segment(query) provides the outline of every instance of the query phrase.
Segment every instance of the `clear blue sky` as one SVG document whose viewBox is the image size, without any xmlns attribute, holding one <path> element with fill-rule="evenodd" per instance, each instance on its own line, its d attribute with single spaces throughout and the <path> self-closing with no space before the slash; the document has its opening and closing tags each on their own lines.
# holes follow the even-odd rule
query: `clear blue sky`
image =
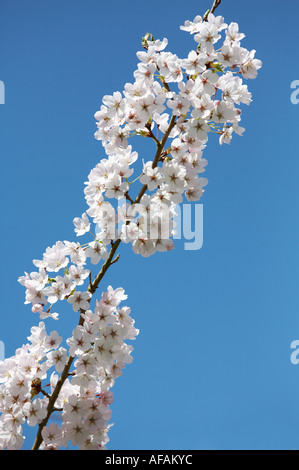
<svg viewBox="0 0 299 470">
<path fill-rule="evenodd" d="M 204 197 L 204 247 L 198 252 L 184 252 L 182 243 L 177 241 L 175 251 L 145 259 L 135 255 L 127 245 L 121 249 L 121 260 L 110 272 L 103 285 L 124 286 L 140 334 L 134 345 L 134 361 L 115 385 L 110 449 L 299 449 L 299 368 L 290 363 L 290 343 L 299 338 L 299 311 L 298 134 L 299 106 L 290 104 L 291 82 L 299 79 L 298 54 L 299 31 L 298 26 L 299 2 L 282 3 L 278 0 L 249 1 L 224 0 L 218 11 L 228 22 L 237 21 L 245 34 L 244 47 L 257 50 L 257 57 L 264 61 L 258 80 L 248 82 L 255 101 L 244 112 L 243 123 L 246 128 L 244 137 L 235 137 L 231 145 L 221 147 L 211 138 L 205 155 L 209 162 L 206 174 L 210 182 Z M 1 186 L 1 319 L 0 340 L 4 341 L 8 357 L 26 340 L 30 327 L 39 320 L 24 303 L 24 289 L 16 283 L 18 276 L 33 270 L 32 259 L 40 257 L 47 246 L 74 237 L 72 220 L 86 209 L 83 193 L 84 183 L 90 170 L 104 154 L 100 143 L 94 140 L 94 113 L 99 107 L 102 96 L 123 89 L 124 84 L 133 79 L 141 37 L 148 31 L 158 38 L 168 37 L 170 50 L 182 56 L 194 46 L 191 37 L 178 29 L 183 22 L 205 12 L 213 0 L 160 2 L 82 0 L 2 0 L 0 26 L 0 78 L 6 85 L 6 104 L 0 106 Z M 47 329 L 57 329 L 67 336 L 78 320 L 69 307 L 58 324 L 50 320 Z M 28 447 L 34 437 L 28 433 Z"/>
</svg>

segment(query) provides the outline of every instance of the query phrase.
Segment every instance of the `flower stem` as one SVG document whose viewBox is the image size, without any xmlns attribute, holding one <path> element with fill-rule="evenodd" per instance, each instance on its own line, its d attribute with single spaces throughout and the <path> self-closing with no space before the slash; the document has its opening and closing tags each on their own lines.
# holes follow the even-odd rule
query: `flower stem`
<svg viewBox="0 0 299 470">
<path fill-rule="evenodd" d="M 213 6 L 212 6 L 211 10 L 208 10 L 204 16 L 203 19 L 205 21 L 207 21 L 208 17 L 208 16 L 210 13 L 213 14 L 217 8 L 221 3 L 221 0 L 214 0 Z"/>
</svg>

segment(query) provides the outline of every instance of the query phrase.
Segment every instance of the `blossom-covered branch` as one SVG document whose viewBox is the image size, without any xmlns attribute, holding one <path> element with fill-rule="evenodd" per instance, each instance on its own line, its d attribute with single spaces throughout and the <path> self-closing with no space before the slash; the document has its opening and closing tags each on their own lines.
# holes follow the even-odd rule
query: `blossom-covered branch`
<svg viewBox="0 0 299 470">
<path fill-rule="evenodd" d="M 166 51 L 167 39 L 160 40 L 147 33 L 142 41 L 143 49 L 137 53 L 139 62 L 135 71 L 133 83 L 126 83 L 123 90 L 104 96 L 101 108 L 95 115 L 97 124 L 96 139 L 102 142 L 106 156 L 90 172 L 84 192 L 88 210 L 74 220 L 75 232 L 84 242 L 59 241 L 43 253 L 42 259 L 33 261 L 37 270 L 18 279 L 26 290 L 25 301 L 40 318 L 39 325 L 33 327 L 27 343 L 17 350 L 15 355 L 0 363 L 0 449 L 21 449 L 24 443 L 23 423 L 38 427 L 33 450 L 66 448 L 70 442 L 80 449 L 105 449 L 108 441 L 111 412 L 109 406 L 113 401 L 112 387 L 127 363 L 132 361 L 132 346 L 126 342 L 135 339 L 138 333 L 128 307 L 119 305 L 127 298 L 122 288 L 113 289 L 111 285 L 98 301 L 96 294 L 100 284 L 110 267 L 118 261 L 120 243 L 131 245 L 134 253 L 147 257 L 159 252 L 171 251 L 174 247 L 176 207 L 185 200 L 189 202 L 201 200 L 208 179 L 202 177 L 207 164 L 203 154 L 211 134 L 216 134 L 221 145 L 231 143 L 234 134 L 242 135 L 245 129 L 240 126 L 242 112 L 240 106 L 250 104 L 252 97 L 243 79 L 255 79 L 262 64 L 255 56 L 255 50 L 249 51 L 240 45 L 245 34 L 240 33 L 237 23 L 225 24 L 224 17 L 213 15 L 221 0 L 215 0 L 210 13 L 185 22 L 181 29 L 194 37 L 195 46 L 186 57 L 181 59 L 174 53 Z M 45 322 L 48 318 L 59 320 L 59 305 L 64 300 L 74 312 L 79 313 L 78 325 L 62 347 L 62 339 L 56 331 L 47 334 Z M 156 147 L 152 160 L 142 161 L 142 170 L 138 169 L 138 155 L 132 145 L 134 138 L 144 139 Z M 61 426 L 52 420 L 54 413 L 60 413 Z"/>
</svg>

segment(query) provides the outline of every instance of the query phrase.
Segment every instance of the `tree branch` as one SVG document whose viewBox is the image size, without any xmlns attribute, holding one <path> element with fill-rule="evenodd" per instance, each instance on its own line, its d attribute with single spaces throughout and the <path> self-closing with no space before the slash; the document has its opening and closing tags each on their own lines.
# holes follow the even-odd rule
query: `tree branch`
<svg viewBox="0 0 299 470">
<path fill-rule="evenodd" d="M 208 10 L 204 16 L 203 19 L 203 21 L 207 21 L 208 17 L 208 16 L 210 13 L 213 14 L 217 8 L 221 3 L 221 0 L 214 0 L 213 6 L 212 6 L 211 10 Z"/>
<path fill-rule="evenodd" d="M 115 259 L 111 262 L 111 265 L 115 264 L 116 263 L 117 263 L 120 258 L 120 254 L 118 254 Z"/>
<path fill-rule="evenodd" d="M 70 375 L 70 370 L 75 358 L 76 357 L 70 356 L 66 365 L 63 370 L 51 396 L 42 391 L 44 395 L 48 396 L 49 400 L 47 411 L 47 415 L 43 421 L 39 425 L 37 435 L 32 450 L 38 450 L 43 441 L 42 432 L 45 426 L 47 426 L 49 420 L 53 412 L 56 411 L 55 404 L 61 390 L 65 382 Z M 89 278 L 89 285 L 88 290 L 93 296 L 110 266 L 116 263 L 119 259 L 119 255 L 114 258 L 116 252 L 122 240 L 118 239 L 112 245 L 108 258 L 103 265 L 99 273 L 95 278 L 93 282 L 91 282 L 91 275 Z M 151 137 L 156 141 L 157 149 L 153 163 L 152 168 L 156 168 L 163 152 L 166 142 L 170 134 L 176 123 L 176 116 L 172 116 L 172 117 L 167 130 L 160 142 L 150 131 L 149 137 Z M 142 197 L 148 188 L 148 186 L 144 184 L 135 201 L 131 200 L 127 192 L 126 197 L 132 203 L 139 203 Z M 206 21 L 210 12 L 213 13 L 220 4 L 222 0 L 215 0 L 211 10 L 206 13 L 203 20 Z M 81 310 L 78 326 L 83 326 L 84 322 L 83 314 L 86 312 Z M 164 83 L 165 88 L 169 90 L 168 84 Z"/>
<path fill-rule="evenodd" d="M 104 276 L 106 272 L 109 268 L 114 262 L 113 261 L 114 256 L 121 242 L 120 238 L 116 241 L 115 241 L 110 251 L 109 256 L 105 263 L 103 265 L 100 272 L 99 273 L 94 280 L 92 284 L 88 289 L 89 292 L 93 295 L 97 289 L 99 284 Z"/>
<path fill-rule="evenodd" d="M 157 167 L 159 160 L 164 149 L 164 147 L 169 136 L 176 123 L 176 116 L 173 115 L 168 128 L 159 144 L 157 144 L 157 150 L 152 166 L 153 169 Z M 135 201 L 135 203 L 139 203 L 141 199 L 145 193 L 148 187 L 149 186 L 145 185 L 142 188 Z"/>
<path fill-rule="evenodd" d="M 151 139 L 155 140 L 155 141 L 158 146 L 160 142 L 159 141 L 150 129 L 149 131 L 149 136 L 147 137 L 153 138 Z"/>
<path fill-rule="evenodd" d="M 125 194 L 125 198 L 129 201 L 130 201 L 132 205 L 134 202 L 130 196 L 128 192 L 128 190 Z"/>
</svg>

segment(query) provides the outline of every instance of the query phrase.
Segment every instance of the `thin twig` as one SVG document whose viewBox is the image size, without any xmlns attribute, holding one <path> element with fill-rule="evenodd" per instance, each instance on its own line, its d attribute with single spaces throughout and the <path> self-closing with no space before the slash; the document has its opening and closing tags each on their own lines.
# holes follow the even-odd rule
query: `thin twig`
<svg viewBox="0 0 299 470">
<path fill-rule="evenodd" d="M 128 190 L 125 194 L 126 199 L 131 202 L 132 205 L 134 202 L 130 196 L 128 192 Z"/>
<path fill-rule="evenodd" d="M 149 134 L 148 137 L 153 138 L 151 139 L 155 140 L 156 144 L 158 145 L 160 142 L 159 141 L 153 133 L 152 130 L 149 130 Z"/>
<path fill-rule="evenodd" d="M 111 265 L 115 264 L 116 263 L 117 263 L 120 258 L 120 254 L 118 254 L 115 259 L 111 262 Z"/>
<path fill-rule="evenodd" d="M 169 136 L 176 123 L 176 116 L 173 115 L 168 128 L 159 144 L 157 144 L 157 150 L 152 166 L 153 169 L 157 167 L 159 161 L 162 153 L 164 149 L 164 147 Z M 135 201 L 135 203 L 139 203 L 141 199 L 145 193 L 148 187 L 146 183 L 142 188 Z"/>
<path fill-rule="evenodd" d="M 207 21 L 208 17 L 208 16 L 210 13 L 213 14 L 217 8 L 221 3 L 221 0 L 214 0 L 213 6 L 212 6 L 211 10 L 208 10 L 204 16 L 203 19 L 203 21 Z"/>
<path fill-rule="evenodd" d="M 41 393 L 45 396 L 50 399 L 51 397 L 51 395 L 43 390 L 44 389 L 40 389 L 40 393 Z"/>
</svg>

